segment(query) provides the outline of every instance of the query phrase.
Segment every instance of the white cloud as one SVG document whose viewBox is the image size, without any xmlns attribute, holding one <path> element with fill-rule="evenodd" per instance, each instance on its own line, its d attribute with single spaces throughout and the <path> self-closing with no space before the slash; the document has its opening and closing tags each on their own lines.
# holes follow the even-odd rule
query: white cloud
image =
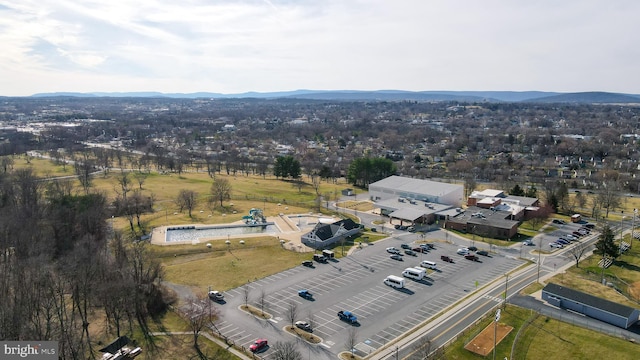
<svg viewBox="0 0 640 360">
<path fill-rule="evenodd" d="M 221 1 L 195 0 L 140 0 L 134 3 L 126 0 L 0 0 L 0 79 L 0 95 L 24 95 L 45 91 L 147 91 L 182 92 L 201 91 L 224 92 L 288 90 L 302 88 L 325 89 L 490 90 L 611 91 L 640 93 L 637 83 L 628 80 L 640 77 L 637 44 L 640 39 L 640 26 L 634 17 L 640 11 L 640 3 L 633 1 L 580 0 L 521 2 L 502 0 L 475 1 L 471 0 L 271 0 Z"/>
</svg>

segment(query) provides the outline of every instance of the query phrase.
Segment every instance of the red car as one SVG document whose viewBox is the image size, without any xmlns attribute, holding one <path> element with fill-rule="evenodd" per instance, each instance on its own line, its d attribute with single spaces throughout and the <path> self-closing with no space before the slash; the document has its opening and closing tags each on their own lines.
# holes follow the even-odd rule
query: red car
<svg viewBox="0 0 640 360">
<path fill-rule="evenodd" d="M 268 343 L 267 339 L 258 339 L 252 344 L 251 344 L 249 348 L 251 352 L 258 352 L 263 349 L 267 347 Z"/>
</svg>

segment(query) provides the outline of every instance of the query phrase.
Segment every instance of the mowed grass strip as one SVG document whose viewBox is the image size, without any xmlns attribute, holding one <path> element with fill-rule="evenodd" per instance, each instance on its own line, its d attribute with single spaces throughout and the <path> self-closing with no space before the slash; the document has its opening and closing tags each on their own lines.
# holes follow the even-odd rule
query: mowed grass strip
<svg viewBox="0 0 640 360">
<path fill-rule="evenodd" d="M 637 359 L 640 352 L 640 345 L 618 338 L 609 336 L 599 332 L 587 329 L 540 315 L 536 320 L 531 323 L 521 335 L 520 340 L 515 349 L 513 359 L 544 359 L 551 360 L 582 359 L 607 359 L 626 360 Z"/>
<path fill-rule="evenodd" d="M 299 265 L 302 260 L 310 260 L 311 254 L 307 253 L 297 253 L 283 248 L 275 237 L 254 239 L 245 239 L 245 244 L 241 245 L 235 240 L 228 251 L 224 242 L 219 240 L 211 242 L 212 248 L 208 249 L 205 244 L 168 246 L 154 246 L 152 250 L 163 263 L 165 271 L 165 280 L 178 284 L 191 286 L 204 291 L 210 286 L 219 290 L 228 290 Z"/>
</svg>

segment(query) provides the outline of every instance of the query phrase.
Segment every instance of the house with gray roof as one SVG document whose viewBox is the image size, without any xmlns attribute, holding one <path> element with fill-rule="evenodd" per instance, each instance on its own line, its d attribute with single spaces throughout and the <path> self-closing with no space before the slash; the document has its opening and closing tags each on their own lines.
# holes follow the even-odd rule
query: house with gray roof
<svg viewBox="0 0 640 360">
<path fill-rule="evenodd" d="M 301 236 L 301 242 L 305 245 L 314 249 L 326 249 L 337 242 L 344 240 L 349 237 L 358 234 L 360 231 L 360 225 L 349 219 L 345 219 L 329 224 L 319 223 L 309 232 Z"/>
<path fill-rule="evenodd" d="M 549 282 L 542 290 L 542 299 L 553 305 L 564 309 L 568 309 L 622 328 L 627 329 L 636 323 L 640 320 L 640 310 L 601 298 L 579 291 L 555 284 Z"/>
</svg>

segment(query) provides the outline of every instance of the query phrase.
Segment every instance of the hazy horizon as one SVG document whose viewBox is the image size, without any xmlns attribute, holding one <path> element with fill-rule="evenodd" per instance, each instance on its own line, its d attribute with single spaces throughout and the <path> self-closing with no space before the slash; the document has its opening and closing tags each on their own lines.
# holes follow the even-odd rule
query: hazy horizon
<svg viewBox="0 0 640 360">
<path fill-rule="evenodd" d="M 0 0 L 0 43 L 4 49 L 0 56 L 0 96 L 23 96 L 52 92 L 146 92 L 183 93 L 206 92 L 227 94 L 288 91 L 300 89 L 373 91 L 383 90 L 426 91 L 484 91 L 603 92 L 640 94 L 640 86 L 632 80 L 640 78 L 639 50 L 634 46 L 640 39 L 640 25 L 635 18 L 640 11 L 640 2 L 624 0 L 614 2 L 599 0 L 540 1 L 529 3 L 495 0 L 480 2 L 468 0 L 449 1 L 319 0 L 298 1 L 284 0 L 209 1 L 199 0 L 177 3 L 166 0 L 141 0 L 135 4 L 122 0 L 104 3 L 93 0 Z"/>
</svg>

